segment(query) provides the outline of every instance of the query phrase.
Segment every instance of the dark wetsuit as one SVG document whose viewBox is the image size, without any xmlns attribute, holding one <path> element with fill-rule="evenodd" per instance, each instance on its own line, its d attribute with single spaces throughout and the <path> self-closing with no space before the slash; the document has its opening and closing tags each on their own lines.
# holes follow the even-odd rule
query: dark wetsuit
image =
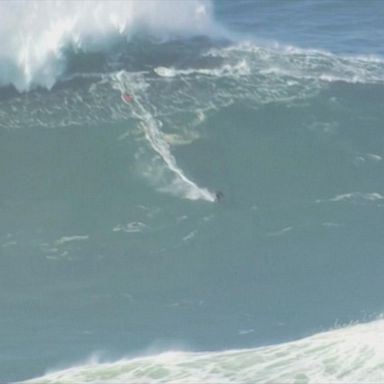
<svg viewBox="0 0 384 384">
<path fill-rule="evenodd" d="M 223 199 L 224 195 L 221 191 L 217 191 L 215 195 L 216 199 L 216 202 L 219 202 Z"/>
</svg>

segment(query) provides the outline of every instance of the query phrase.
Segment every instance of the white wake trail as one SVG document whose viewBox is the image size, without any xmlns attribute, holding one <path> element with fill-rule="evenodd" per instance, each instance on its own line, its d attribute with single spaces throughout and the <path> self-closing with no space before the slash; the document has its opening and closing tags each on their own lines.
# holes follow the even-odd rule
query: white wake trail
<svg viewBox="0 0 384 384">
<path fill-rule="evenodd" d="M 132 115 L 140 121 L 140 125 L 144 132 L 145 138 L 152 148 L 160 157 L 166 167 L 166 170 L 172 174 L 170 182 L 164 183 L 165 179 L 162 175 L 164 170 L 157 168 L 153 170 L 157 175 L 150 175 L 156 177 L 157 181 L 165 185 L 158 187 L 162 191 L 167 192 L 180 197 L 192 200 L 205 200 L 211 202 L 216 201 L 216 194 L 205 188 L 200 187 L 186 176 L 181 168 L 178 166 L 175 158 L 171 152 L 170 146 L 167 141 L 164 134 L 160 128 L 161 122 L 154 118 L 154 117 L 145 106 L 138 94 L 131 94 L 129 95 L 133 97 L 133 101 L 127 101 L 123 96 L 128 93 L 124 90 L 129 88 L 131 93 L 133 88 L 137 88 L 137 85 L 131 87 L 121 82 L 119 87 L 122 94 L 122 99 L 131 109 Z M 145 85 L 141 85 L 138 89 L 145 89 Z M 121 74 L 119 79 L 122 79 Z"/>
</svg>

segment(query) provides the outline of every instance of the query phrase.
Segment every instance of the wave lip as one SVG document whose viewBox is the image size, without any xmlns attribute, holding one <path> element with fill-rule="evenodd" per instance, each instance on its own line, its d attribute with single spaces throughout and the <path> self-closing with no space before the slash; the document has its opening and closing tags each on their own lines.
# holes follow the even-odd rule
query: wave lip
<svg viewBox="0 0 384 384">
<path fill-rule="evenodd" d="M 0 41 L 2 48 L 0 55 L 0 86 L 13 85 L 21 92 L 37 86 L 51 88 L 59 77 L 65 70 L 65 48 L 70 47 L 76 50 L 89 51 L 102 51 L 107 49 L 112 39 L 117 37 L 130 38 L 137 33 L 142 32 L 156 38 L 163 39 L 179 36 L 212 35 L 218 31 L 218 27 L 213 20 L 211 3 L 207 0 L 189 0 L 184 2 L 169 0 L 148 0 L 144 1 L 126 0 L 116 0 L 106 1 L 96 0 L 74 1 L 50 1 L 28 0 L 14 1 L 8 0 L 0 2 Z"/>
</svg>

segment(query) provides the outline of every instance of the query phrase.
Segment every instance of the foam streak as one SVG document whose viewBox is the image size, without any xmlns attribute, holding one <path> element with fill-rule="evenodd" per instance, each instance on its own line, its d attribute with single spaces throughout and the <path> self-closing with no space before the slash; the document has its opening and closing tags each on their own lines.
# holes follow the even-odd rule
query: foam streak
<svg viewBox="0 0 384 384">
<path fill-rule="evenodd" d="M 190 180 L 178 166 L 176 160 L 172 154 L 169 145 L 166 140 L 165 136 L 160 129 L 160 122 L 156 120 L 153 116 L 145 107 L 139 96 L 135 94 L 133 102 L 128 101 L 122 96 L 122 100 L 131 107 L 133 116 L 141 121 L 141 127 L 143 130 L 147 141 L 151 147 L 160 157 L 168 169 L 174 176 L 170 184 L 160 189 L 178 196 L 192 200 L 198 200 L 200 199 L 212 202 L 215 202 L 215 195 L 211 192 L 204 188 L 200 188 L 197 184 Z M 156 171 L 161 171 L 157 169 Z"/>
</svg>

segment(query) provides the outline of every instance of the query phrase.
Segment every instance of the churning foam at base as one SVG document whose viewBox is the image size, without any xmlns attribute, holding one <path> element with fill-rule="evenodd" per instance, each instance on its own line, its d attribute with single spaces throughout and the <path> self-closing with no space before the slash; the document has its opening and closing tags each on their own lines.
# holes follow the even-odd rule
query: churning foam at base
<svg viewBox="0 0 384 384">
<path fill-rule="evenodd" d="M 41 377 L 26 382 L 31 384 L 60 383 L 165 383 L 169 384 L 196 383 L 338 383 L 382 383 L 384 379 L 384 346 L 382 342 L 384 334 L 384 320 L 378 320 L 365 324 L 353 325 L 319 334 L 292 342 L 252 349 L 236 350 L 220 352 L 167 352 L 151 356 L 120 360 L 112 363 L 93 362 L 61 371 L 49 373 Z"/>
</svg>

